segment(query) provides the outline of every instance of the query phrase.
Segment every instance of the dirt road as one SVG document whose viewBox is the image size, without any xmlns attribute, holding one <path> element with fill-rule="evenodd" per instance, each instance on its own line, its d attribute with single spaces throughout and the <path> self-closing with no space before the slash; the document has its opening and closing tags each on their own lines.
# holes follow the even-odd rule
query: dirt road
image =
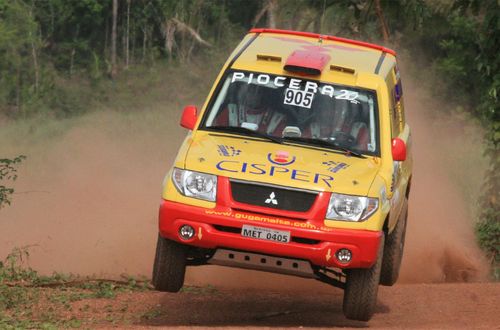
<svg viewBox="0 0 500 330">
<path fill-rule="evenodd" d="M 254 271 L 236 272 L 224 272 L 229 268 L 219 267 L 217 273 L 226 275 L 226 281 L 233 280 L 233 284 L 212 286 L 184 286 L 179 293 L 163 293 L 149 290 L 145 286 L 147 282 L 70 279 L 65 282 L 53 277 L 53 282 L 39 281 L 36 287 L 31 281 L 8 282 L 6 286 L 0 286 L 0 329 L 45 329 L 68 328 L 105 329 L 200 328 L 340 328 L 407 329 L 500 329 L 500 283 L 477 282 L 473 283 L 398 284 L 393 287 L 380 287 L 375 314 L 369 322 L 348 321 L 342 314 L 343 291 L 316 281 Z M 261 279 L 260 285 L 249 286 L 248 278 Z M 236 287 L 237 279 L 244 279 L 240 287 Z M 195 267 L 202 271 L 205 267 Z"/>
<path fill-rule="evenodd" d="M 109 318 L 109 313 L 104 306 L 128 306 L 127 313 L 113 326 L 138 328 L 161 327 L 264 327 L 345 328 L 399 329 L 500 329 L 500 285 L 493 283 L 463 283 L 459 284 L 419 284 L 397 285 L 390 288 L 384 287 L 380 288 L 376 314 L 369 323 L 346 320 L 342 313 L 342 291 L 325 285 L 323 292 L 261 291 L 252 291 L 204 289 L 189 288 L 185 291 L 177 294 L 151 292 L 123 294 L 113 301 L 101 299 L 91 301 L 91 312 L 84 318 L 102 319 Z M 96 325 L 103 328 L 109 328 L 111 324 L 104 322 Z M 89 301 L 79 303 L 89 304 Z"/>
</svg>

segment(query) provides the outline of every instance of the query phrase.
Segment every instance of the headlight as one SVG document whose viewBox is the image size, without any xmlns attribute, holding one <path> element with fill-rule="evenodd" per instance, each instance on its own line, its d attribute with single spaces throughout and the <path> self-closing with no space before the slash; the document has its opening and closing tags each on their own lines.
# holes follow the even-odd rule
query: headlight
<svg viewBox="0 0 500 330">
<path fill-rule="evenodd" d="M 180 193 L 186 196 L 211 201 L 216 201 L 217 180 L 217 176 L 191 171 L 174 168 L 172 175 L 173 182 Z"/>
<path fill-rule="evenodd" d="M 332 193 L 329 203 L 326 218 L 335 220 L 352 221 L 356 222 L 365 220 L 377 210 L 378 206 L 378 199 L 360 196 L 347 195 Z"/>
</svg>

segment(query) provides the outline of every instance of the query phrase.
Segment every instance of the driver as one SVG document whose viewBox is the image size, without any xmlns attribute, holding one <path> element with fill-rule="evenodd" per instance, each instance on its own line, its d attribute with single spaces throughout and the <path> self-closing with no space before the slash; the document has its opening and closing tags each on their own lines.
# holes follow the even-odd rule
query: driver
<svg viewBox="0 0 500 330">
<path fill-rule="evenodd" d="M 237 91 L 237 102 L 228 104 L 226 108 L 219 113 L 216 120 L 216 125 L 241 126 L 245 123 L 249 129 L 248 124 L 253 124 L 259 132 L 270 135 L 281 137 L 282 132 L 286 125 L 286 116 L 282 113 L 277 111 L 271 107 L 272 91 L 265 87 L 251 84 L 241 84 Z"/>
<path fill-rule="evenodd" d="M 335 108 L 334 101 L 332 98 L 326 95 L 319 95 L 319 94 L 315 96 L 313 105 L 311 110 L 313 111 L 312 119 L 307 125 L 304 130 L 303 136 L 318 139 L 327 139 L 332 137 L 333 133 L 337 128 L 335 124 L 336 124 L 338 120 L 337 115 L 337 109 Z"/>
<path fill-rule="evenodd" d="M 357 109 L 350 106 L 347 101 L 334 99 L 326 95 L 316 95 L 312 109 L 314 111 L 312 119 L 304 131 L 304 136 L 317 139 L 329 140 L 334 141 L 340 144 L 350 146 L 356 144 L 356 138 L 351 133 L 352 128 Z"/>
</svg>

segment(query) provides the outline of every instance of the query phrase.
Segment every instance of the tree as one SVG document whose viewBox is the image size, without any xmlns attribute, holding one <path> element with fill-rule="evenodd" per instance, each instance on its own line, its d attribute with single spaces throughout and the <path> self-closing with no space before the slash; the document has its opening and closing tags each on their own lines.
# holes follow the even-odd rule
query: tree
<svg viewBox="0 0 500 330">
<path fill-rule="evenodd" d="M 113 0 L 112 15 L 112 23 L 111 44 L 111 75 L 112 79 L 115 79 L 117 74 L 117 66 L 116 61 L 117 53 L 116 55 L 117 47 L 117 28 L 118 4 L 118 0 Z"/>
<path fill-rule="evenodd" d="M 254 19 L 254 26 L 258 24 L 261 19 L 266 13 L 267 17 L 267 27 L 270 28 L 276 28 L 276 13 L 278 8 L 278 4 L 276 0 L 267 0 L 263 2 L 262 3 L 262 8 L 257 14 Z"/>
<path fill-rule="evenodd" d="M 0 209 L 6 205 L 10 205 L 11 201 L 11 196 L 15 190 L 3 185 L 2 182 L 4 180 L 8 180 L 15 181 L 17 178 L 17 165 L 21 163 L 26 157 L 21 155 L 13 159 L 9 159 L 5 158 L 0 160 Z"/>
<path fill-rule="evenodd" d="M 381 5 L 380 0 L 375 0 L 375 7 L 376 13 L 380 23 L 379 22 L 382 33 L 384 42 L 386 44 L 390 43 L 389 42 L 389 37 L 390 39 L 389 30 L 386 20 L 385 19 Z"/>
<path fill-rule="evenodd" d="M 40 81 L 40 66 L 38 62 L 38 50 L 40 46 L 40 41 L 37 35 L 37 25 L 32 14 L 32 8 L 21 2 L 4 2 L 0 1 L 0 111 L 3 107 L 8 114 L 20 114 L 24 101 L 36 98 L 39 91 Z"/>
<path fill-rule="evenodd" d="M 126 26 L 126 33 L 125 52 L 125 68 L 128 69 L 130 60 L 130 10 L 131 0 L 127 0 L 127 7 Z"/>
</svg>

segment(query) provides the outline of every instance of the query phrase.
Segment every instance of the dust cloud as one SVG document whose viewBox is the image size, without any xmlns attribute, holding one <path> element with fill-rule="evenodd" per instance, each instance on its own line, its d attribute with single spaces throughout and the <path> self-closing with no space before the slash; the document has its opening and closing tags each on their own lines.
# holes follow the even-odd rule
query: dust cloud
<svg viewBox="0 0 500 330">
<path fill-rule="evenodd" d="M 136 120 L 123 120 L 123 114 L 109 111 L 86 116 L 61 136 L 46 142 L 29 144 L 22 141 L 15 145 L 0 146 L 8 154 L 27 154 L 28 158 L 20 170 L 13 205 L 0 211 L 0 259 L 4 258 L 14 247 L 30 246 L 30 266 L 43 273 L 61 272 L 88 275 L 115 277 L 123 273 L 150 276 L 157 233 L 157 213 L 163 176 L 171 164 L 186 132 L 176 125 L 180 112 L 153 119 L 156 128 L 151 129 L 137 116 Z M 400 280 L 404 283 L 479 280 L 484 278 L 486 267 L 474 240 L 471 216 L 464 205 L 463 197 L 446 173 L 451 164 L 443 163 L 438 154 L 447 152 L 434 144 L 436 136 L 428 130 L 430 122 L 412 89 L 407 88 L 406 103 L 409 120 L 412 126 L 415 164 L 411 196 L 406 248 Z M 315 281 L 258 272 L 208 266 L 188 268 L 187 283 L 198 285 L 209 284 L 222 287 L 292 289 L 297 290 L 325 289 L 326 285 Z M 169 122 L 161 126 L 156 122 L 162 119 Z M 444 129 L 439 134 L 451 134 Z M 457 139 L 465 138 L 457 134 Z"/>
<path fill-rule="evenodd" d="M 462 146 L 476 140 L 475 148 L 482 150 L 480 142 L 482 133 L 479 128 L 458 118 L 454 119 L 437 111 L 442 105 L 432 98 L 410 81 L 405 81 L 405 104 L 408 120 L 412 129 L 414 166 L 409 205 L 409 216 L 405 252 L 399 282 L 430 282 L 479 281 L 487 278 L 488 267 L 483 255 L 477 245 L 474 234 L 473 207 L 467 206 L 478 196 L 466 196 L 473 191 L 461 191 L 457 182 L 453 182 L 449 172 L 453 170 L 463 176 L 478 177 L 478 171 L 485 170 L 479 166 L 462 164 L 462 160 L 445 157 L 446 153 L 456 152 Z M 476 181 L 476 188 L 482 184 Z"/>
<path fill-rule="evenodd" d="M 19 173 L 13 205 L 0 211 L 0 257 L 4 257 L 14 247 L 29 246 L 31 266 L 43 273 L 66 272 L 87 275 L 149 274 L 156 237 L 157 211 L 160 199 L 161 181 L 172 161 L 183 134 L 180 128 L 165 126 L 165 134 L 156 135 L 146 130 L 137 131 L 138 125 L 122 119 L 122 115 L 111 112 L 89 116 L 52 142 L 20 147 L 17 153 L 25 153 L 28 157 Z M 116 127 L 118 121 L 126 127 Z"/>
</svg>

